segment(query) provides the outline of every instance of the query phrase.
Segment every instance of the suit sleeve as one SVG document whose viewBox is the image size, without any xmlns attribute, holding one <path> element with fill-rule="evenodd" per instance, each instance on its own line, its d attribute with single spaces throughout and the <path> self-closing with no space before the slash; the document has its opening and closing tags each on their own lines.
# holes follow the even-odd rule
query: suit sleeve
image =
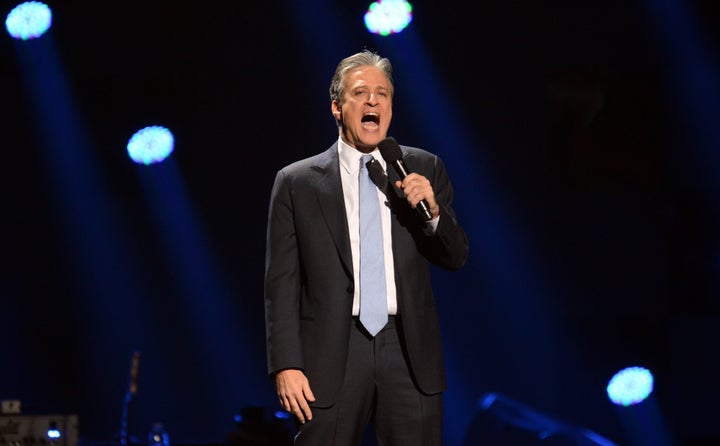
<svg viewBox="0 0 720 446">
<path fill-rule="evenodd" d="M 290 181 L 284 172 L 280 171 L 276 176 L 270 199 L 266 240 L 265 279 L 264 287 L 267 361 L 268 372 L 271 376 L 278 371 L 289 368 L 304 369 L 299 326 L 300 277 L 299 254 L 295 229 L 293 204 Z"/>
<path fill-rule="evenodd" d="M 469 252 L 468 242 L 466 234 L 457 220 L 455 212 L 452 206 L 454 198 L 454 190 L 442 160 L 435 155 L 434 160 L 433 173 L 430 179 L 436 199 L 440 208 L 440 217 L 434 235 L 430 236 L 428 242 L 423 248 L 424 255 L 433 263 L 445 269 L 456 270 L 464 266 L 467 260 Z"/>
</svg>

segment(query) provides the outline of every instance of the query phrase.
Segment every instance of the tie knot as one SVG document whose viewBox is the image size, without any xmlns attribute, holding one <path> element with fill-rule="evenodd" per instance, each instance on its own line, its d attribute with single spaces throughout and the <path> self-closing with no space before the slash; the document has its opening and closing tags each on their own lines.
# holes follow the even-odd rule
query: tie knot
<svg viewBox="0 0 720 446">
<path fill-rule="evenodd" d="M 373 160 L 373 156 L 368 154 L 365 154 L 361 156 L 360 163 L 360 168 L 362 169 L 366 169 L 367 163 Z"/>
</svg>

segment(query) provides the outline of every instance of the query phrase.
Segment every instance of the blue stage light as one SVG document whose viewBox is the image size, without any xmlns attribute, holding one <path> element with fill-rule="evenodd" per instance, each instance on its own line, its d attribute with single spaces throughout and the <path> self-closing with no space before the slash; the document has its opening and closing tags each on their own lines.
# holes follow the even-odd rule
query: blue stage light
<svg viewBox="0 0 720 446">
<path fill-rule="evenodd" d="M 653 377 L 649 370 L 641 367 L 628 367 L 617 372 L 609 382 L 607 389 L 607 393 L 610 399 L 615 405 L 628 406 L 640 403 L 648 397 L 653 389 Z"/>
<path fill-rule="evenodd" d="M 57 429 L 49 429 L 47 432 L 47 434 L 48 438 L 53 439 L 57 439 L 61 437 L 61 434 L 59 430 Z"/>
<path fill-rule="evenodd" d="M 279 411 L 275 411 L 274 416 L 276 419 L 281 420 L 289 419 L 290 417 L 289 413 L 286 413 L 288 412 L 277 410 Z"/>
<path fill-rule="evenodd" d="M 384 36 L 394 33 L 399 33 L 412 21 L 412 6 L 409 2 L 402 0 L 378 0 L 377 2 L 373 2 L 364 16 L 366 28 L 372 33 Z"/>
<path fill-rule="evenodd" d="M 147 165 L 163 161 L 172 153 L 174 146 L 174 138 L 171 132 L 167 128 L 159 126 L 150 126 L 142 129 L 135 133 L 128 142 L 127 149 L 129 156 L 135 163 Z"/>
<path fill-rule="evenodd" d="M 47 437 L 52 440 L 60 439 L 62 435 L 60 430 L 57 427 L 57 423 L 53 421 L 49 422 L 49 427 L 47 433 Z"/>
<path fill-rule="evenodd" d="M 11 10 L 7 17 L 5 22 L 7 31 L 13 38 L 21 40 L 27 40 L 37 38 L 44 34 L 50 28 L 52 20 L 52 12 L 48 6 L 40 2 L 31 1 L 22 3 Z"/>
</svg>

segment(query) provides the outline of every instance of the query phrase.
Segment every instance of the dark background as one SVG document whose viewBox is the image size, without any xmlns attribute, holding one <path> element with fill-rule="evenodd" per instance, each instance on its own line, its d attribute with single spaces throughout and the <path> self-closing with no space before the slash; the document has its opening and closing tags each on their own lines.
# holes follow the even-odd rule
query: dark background
<svg viewBox="0 0 720 446">
<path fill-rule="evenodd" d="M 466 443 L 482 395 L 496 391 L 544 414 L 595 431 L 620 444 L 633 444 L 631 431 L 666 427 L 675 444 L 720 444 L 716 413 L 719 274 L 718 191 L 714 172 L 718 164 L 718 8 L 713 1 L 539 2 L 486 1 L 472 4 L 426 0 L 414 2 L 414 19 L 406 32 L 383 39 L 363 29 L 363 2 L 283 1 L 270 2 L 52 2 L 54 25 L 43 39 L 28 42 L 0 39 L 3 160 L 0 268 L 0 398 L 22 400 L 24 413 L 78 413 L 83 440 L 117 441 L 132 352 L 142 353 L 130 431 L 142 442 L 152 421 L 162 421 L 177 443 L 219 443 L 234 429 L 233 414 L 249 404 L 274 411 L 278 406 L 265 370 L 262 290 L 267 202 L 275 172 L 287 163 L 326 149 L 337 137 L 326 92 L 333 69 L 341 58 L 366 47 L 389 56 L 395 65 L 396 94 L 391 132 L 400 143 L 432 150 L 444 160 L 456 188 L 456 210 L 472 244 L 468 265 L 460 272 L 433 271 L 447 354 L 449 387 L 446 397 L 446 445 Z M 662 419 L 628 429 L 627 413 L 614 409 L 604 390 L 613 373 L 631 364 L 650 368 L 656 379 L 652 400 Z M 175 152 L 163 166 L 136 166 L 124 151 L 131 134 L 147 125 L 164 125 L 175 134 Z M 39 73 L 31 60 L 40 53 L 55 56 Z M 5 15 L 15 4 L 2 1 Z M 66 97 L 44 94 L 62 90 Z"/>
</svg>

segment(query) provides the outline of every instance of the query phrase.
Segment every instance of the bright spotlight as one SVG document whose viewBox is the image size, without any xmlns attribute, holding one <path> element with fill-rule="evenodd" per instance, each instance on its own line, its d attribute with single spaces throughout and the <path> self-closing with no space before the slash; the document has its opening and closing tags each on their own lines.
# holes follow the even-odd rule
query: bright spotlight
<svg viewBox="0 0 720 446">
<path fill-rule="evenodd" d="M 62 435 L 60 431 L 57 427 L 57 423 L 53 421 L 49 423 L 49 427 L 47 433 L 47 437 L 52 440 L 60 439 Z"/>
<path fill-rule="evenodd" d="M 372 33 L 384 36 L 394 33 L 399 33 L 412 21 L 412 5 L 408 2 L 404 0 L 378 0 L 377 2 L 373 2 L 364 16 L 366 28 Z"/>
<path fill-rule="evenodd" d="M 609 382 L 607 389 L 607 393 L 610 399 L 615 405 L 628 406 L 640 403 L 648 397 L 653 389 L 653 377 L 649 370 L 641 367 L 628 367 L 617 372 Z"/>
<path fill-rule="evenodd" d="M 61 434 L 59 430 L 57 429 L 49 429 L 47 432 L 47 434 L 48 438 L 53 439 L 57 439 L 61 437 Z"/>
<path fill-rule="evenodd" d="M 172 134 L 167 128 L 159 126 L 150 126 L 142 129 L 135 133 L 128 142 L 127 149 L 129 156 L 135 163 L 147 165 L 163 161 L 170 155 L 174 147 L 174 139 Z"/>
<path fill-rule="evenodd" d="M 42 35 L 50 28 L 52 20 L 52 14 L 50 8 L 43 3 L 34 1 L 22 3 L 11 10 L 7 17 L 5 22 L 7 31 L 13 38 L 21 40 L 26 40 L 38 38 Z"/>
</svg>

